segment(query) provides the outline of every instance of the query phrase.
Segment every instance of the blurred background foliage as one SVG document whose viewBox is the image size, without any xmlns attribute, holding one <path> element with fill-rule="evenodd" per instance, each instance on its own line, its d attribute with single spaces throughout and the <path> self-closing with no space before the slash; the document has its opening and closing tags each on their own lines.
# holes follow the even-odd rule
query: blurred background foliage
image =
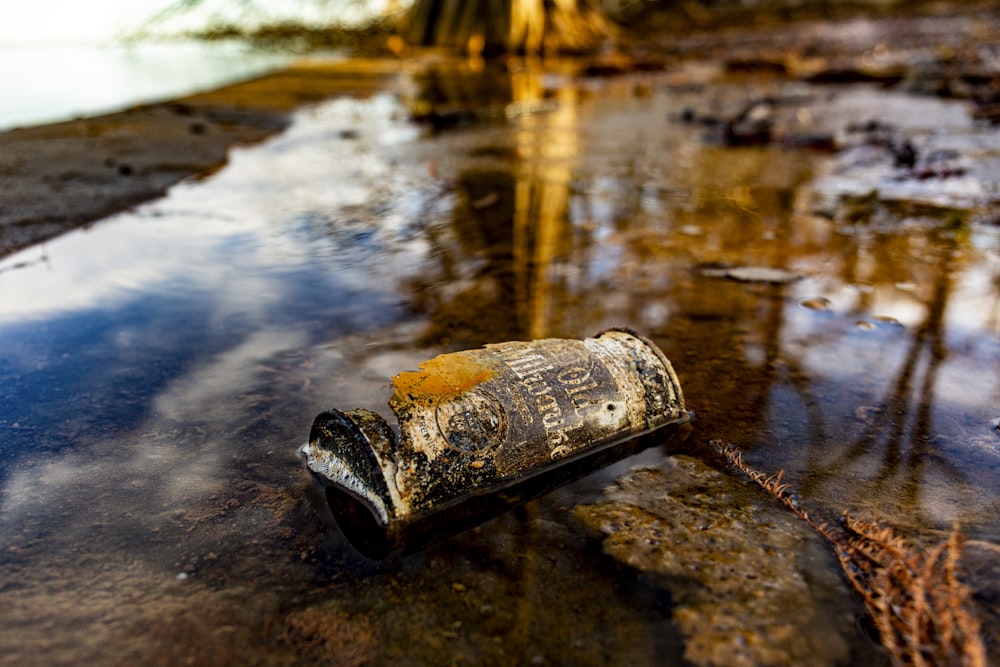
<svg viewBox="0 0 1000 667">
<path fill-rule="evenodd" d="M 180 34 L 205 40 L 237 38 L 253 42 L 256 46 L 299 52 L 327 49 L 348 49 L 357 52 L 403 51 L 406 46 L 435 46 L 491 55 L 509 52 L 577 52 L 591 50 L 627 34 L 642 36 L 724 28 L 729 26 L 758 27 L 801 19 L 826 19 L 922 11 L 942 12 L 942 3 L 936 0 L 385 0 L 293 0 L 280 6 L 261 0 L 177 0 L 135 29 L 132 38 Z M 185 18 L 197 14 L 201 17 L 196 28 L 185 27 Z M 986 5 L 985 0 L 953 0 L 953 4 Z"/>
</svg>

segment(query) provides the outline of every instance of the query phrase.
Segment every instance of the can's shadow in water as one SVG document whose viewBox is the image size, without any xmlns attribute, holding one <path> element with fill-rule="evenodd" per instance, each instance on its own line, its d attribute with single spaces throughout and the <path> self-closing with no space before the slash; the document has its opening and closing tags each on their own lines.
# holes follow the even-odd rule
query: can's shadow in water
<svg viewBox="0 0 1000 667">
<path fill-rule="evenodd" d="M 679 451 L 690 435 L 693 413 L 685 413 L 680 419 L 656 429 L 621 441 L 609 443 L 604 447 L 537 473 L 514 481 L 501 488 L 478 493 L 471 493 L 446 504 L 423 516 L 417 516 L 395 531 L 390 531 L 378 521 L 366 504 L 341 487 L 329 485 L 318 479 L 337 524 L 344 535 L 357 550 L 370 559 L 383 559 L 395 553 L 402 555 L 411 554 L 446 540 L 515 508 L 587 476 L 625 458 L 656 446 L 667 452 Z"/>
</svg>

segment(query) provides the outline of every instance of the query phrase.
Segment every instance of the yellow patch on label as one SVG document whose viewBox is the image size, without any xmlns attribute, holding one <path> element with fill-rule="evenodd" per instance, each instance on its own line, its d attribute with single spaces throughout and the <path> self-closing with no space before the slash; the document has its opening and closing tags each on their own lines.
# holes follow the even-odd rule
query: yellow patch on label
<svg viewBox="0 0 1000 667">
<path fill-rule="evenodd" d="M 494 367 L 473 359 L 462 351 L 438 356 L 422 363 L 419 371 L 407 371 L 394 376 L 393 383 L 397 393 L 413 397 L 418 400 L 422 398 L 438 399 L 452 397 L 466 392 L 480 384 L 493 378 L 498 373 Z"/>
</svg>

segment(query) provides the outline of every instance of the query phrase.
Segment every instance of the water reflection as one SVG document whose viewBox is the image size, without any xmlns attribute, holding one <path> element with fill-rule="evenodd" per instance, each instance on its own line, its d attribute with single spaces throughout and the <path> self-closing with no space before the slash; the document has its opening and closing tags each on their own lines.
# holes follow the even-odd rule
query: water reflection
<svg viewBox="0 0 1000 667">
<path fill-rule="evenodd" d="M 527 62 L 507 73 L 444 68 L 434 74 L 430 132 L 407 121 L 408 109 L 393 96 L 334 101 L 302 112 L 290 131 L 256 148 L 236 151 L 228 167 L 206 182 L 183 184 L 165 199 L 0 261 L 0 524 L 9 541 L 0 555 L 0 619 L 18 632 L 9 655 L 105 662 L 127 659 L 204 663 L 226 659 L 325 660 L 441 662 L 460 653 L 475 662 L 558 660 L 570 649 L 580 664 L 659 664 L 682 653 L 668 587 L 612 562 L 568 514 L 634 464 L 660 462 L 666 453 L 654 450 L 423 554 L 384 564 L 367 563 L 348 548 L 314 496 L 295 450 L 317 411 L 365 406 L 387 415 L 388 377 L 442 350 L 525 337 L 590 335 L 611 324 L 651 333 L 674 363 L 696 418 L 692 447 L 716 437 L 737 443 L 760 468 L 785 470 L 810 504 L 874 515 L 916 532 L 947 528 L 954 518 L 977 540 L 998 539 L 1000 442 L 993 427 L 1000 391 L 995 370 L 1000 353 L 1000 233 L 969 209 L 913 208 L 872 198 L 859 215 L 831 215 L 827 175 L 837 156 L 775 146 L 722 148 L 673 118 L 704 100 L 705 86 L 725 105 L 747 98 L 745 83 L 646 78 L 580 82 Z M 731 265 L 780 269 L 802 275 L 794 282 L 737 281 L 703 268 Z M 817 600 L 850 598 L 830 576 L 810 589 Z M 853 98 L 863 111 L 828 113 L 825 122 L 845 125 L 872 111 Z M 860 661 L 878 661 L 865 639 L 846 637 Z M 802 105 L 826 105 L 825 92 L 796 89 Z M 971 144 L 977 129 L 957 121 L 951 128 Z"/>
<path fill-rule="evenodd" d="M 982 370 L 990 367 L 990 356 L 970 348 L 995 345 L 992 312 L 984 310 L 982 324 L 969 328 L 967 299 L 980 300 L 986 295 L 970 294 L 961 287 L 990 261 L 967 261 L 981 252 L 970 244 L 965 225 L 942 230 L 940 220 L 901 221 L 910 233 L 895 232 L 877 240 L 883 248 L 874 248 L 878 256 L 907 258 L 907 263 L 870 262 L 867 272 L 854 265 L 844 278 L 867 285 L 858 299 L 859 314 L 869 313 L 852 338 L 863 338 L 872 333 L 880 333 L 879 359 L 859 372 L 858 391 L 849 437 L 834 455 L 814 452 L 815 459 L 808 466 L 811 476 L 806 489 L 849 471 L 873 496 L 864 501 L 894 513 L 896 522 L 943 526 L 954 518 L 992 533 L 997 529 L 990 519 L 982 526 L 980 513 L 995 503 L 995 483 L 982 473 L 982 467 L 995 468 L 997 450 L 989 438 L 989 415 L 997 395 L 996 374 Z M 897 314 L 899 319 L 872 318 L 872 305 Z M 879 291 L 888 297 L 876 302 Z M 863 343 L 851 347 L 864 350 Z"/>
<path fill-rule="evenodd" d="M 466 172 L 457 179 L 469 210 L 456 216 L 456 228 L 513 229 L 512 244 L 504 231 L 490 248 L 500 256 L 467 283 L 468 295 L 503 274 L 510 280 L 478 309 L 475 298 L 459 301 L 454 309 L 429 313 L 439 335 L 451 340 L 457 326 L 472 345 L 496 335 L 580 334 L 605 322 L 624 322 L 653 333 L 681 369 L 704 440 L 721 436 L 753 452 L 752 459 L 770 470 L 786 469 L 807 501 L 831 517 L 845 511 L 876 517 L 916 532 L 945 530 L 957 519 L 972 537 L 996 540 L 998 441 L 991 427 L 997 394 L 996 363 L 996 230 L 977 224 L 975 206 L 961 210 L 925 206 L 939 199 L 936 182 L 912 204 L 898 203 L 900 185 L 887 191 L 888 202 L 870 195 L 849 219 L 829 213 L 828 159 L 813 153 L 776 148 L 719 149 L 661 124 L 653 132 L 648 118 L 666 116 L 689 100 L 673 89 L 663 99 L 635 100 L 627 108 L 644 110 L 643 122 L 627 124 L 628 110 L 602 120 L 603 134 L 590 134 L 586 113 L 601 105 L 574 89 L 557 97 L 572 113 L 517 118 L 512 142 L 518 149 L 508 170 L 517 177 L 511 212 L 508 171 Z M 800 272 L 803 280 L 786 285 L 727 282 L 696 270 L 701 264 L 747 264 Z M 945 119 L 958 135 L 971 131 L 958 106 L 933 101 L 926 115 L 904 114 L 900 124 L 921 132 Z M 845 126 L 872 112 L 878 98 L 862 93 L 848 100 L 830 122 Z M 499 153 L 472 146 L 471 157 Z"/>
</svg>

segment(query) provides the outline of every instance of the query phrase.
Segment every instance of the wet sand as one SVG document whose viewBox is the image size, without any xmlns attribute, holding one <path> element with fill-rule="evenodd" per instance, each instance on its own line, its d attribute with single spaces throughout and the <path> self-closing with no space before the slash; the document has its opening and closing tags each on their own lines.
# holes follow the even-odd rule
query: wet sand
<svg viewBox="0 0 1000 667">
<path fill-rule="evenodd" d="M 0 200 L 0 257 L 46 240 L 142 202 L 162 196 L 170 186 L 186 178 L 205 176 L 224 165 L 231 146 L 256 142 L 287 127 L 291 110 L 338 95 L 362 95 L 383 87 L 400 71 L 401 63 L 393 60 L 369 61 L 353 59 L 349 61 L 303 61 L 278 72 L 211 91 L 171 101 L 138 106 L 111 114 L 48 125 L 14 129 L 0 134 L 0 179 L 4 185 Z"/>
</svg>

